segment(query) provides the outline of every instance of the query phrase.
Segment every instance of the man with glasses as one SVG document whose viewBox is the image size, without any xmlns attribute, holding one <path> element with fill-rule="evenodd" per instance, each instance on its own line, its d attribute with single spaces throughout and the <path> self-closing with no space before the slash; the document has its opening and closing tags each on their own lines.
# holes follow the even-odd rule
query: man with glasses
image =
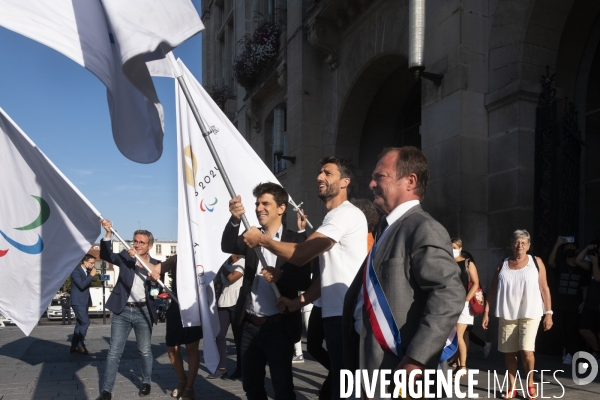
<svg viewBox="0 0 600 400">
<path fill-rule="evenodd" d="M 86 355 L 90 355 L 84 341 L 90 322 L 88 314 L 88 307 L 92 305 L 89 289 L 97 271 L 94 265 L 96 258 L 90 254 L 86 254 L 80 263 L 70 275 L 72 287 L 71 290 L 71 306 L 75 312 L 76 322 L 71 345 L 70 352 L 75 354 L 75 352 Z M 69 314 L 69 325 L 70 323 L 70 308 L 65 311 Z"/>
<path fill-rule="evenodd" d="M 137 345 L 141 360 L 142 385 L 138 396 L 143 397 L 150 394 L 153 357 L 151 349 L 151 343 L 152 325 L 157 323 L 158 319 L 156 308 L 153 299 L 150 294 L 150 280 L 159 280 L 160 276 L 158 270 L 150 273 L 145 270 L 136 259 L 136 255 L 143 260 L 145 264 L 151 268 L 160 262 L 150 257 L 148 252 L 153 246 L 154 239 L 152 234 L 145 230 L 134 231 L 133 248 L 118 254 L 112 252 L 111 229 L 112 225 L 109 220 L 101 220 L 102 225 L 106 232 L 105 236 L 101 243 L 100 258 L 115 265 L 120 268 L 118 280 L 105 306 L 113 312 L 111 320 L 111 337 L 101 399 L 106 400 L 112 399 L 112 391 L 114 387 L 121 356 L 131 329 L 135 332 Z"/>
</svg>

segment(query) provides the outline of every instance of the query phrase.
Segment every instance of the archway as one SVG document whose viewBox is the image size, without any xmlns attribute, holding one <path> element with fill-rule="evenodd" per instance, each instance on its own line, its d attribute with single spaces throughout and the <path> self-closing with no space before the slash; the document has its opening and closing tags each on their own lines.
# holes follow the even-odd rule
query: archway
<svg viewBox="0 0 600 400">
<path fill-rule="evenodd" d="M 356 181 L 351 196 L 358 198 L 373 198 L 367 185 L 379 154 L 384 147 L 410 145 L 420 147 L 421 142 L 419 132 L 421 117 L 421 86 L 408 71 L 406 58 L 398 54 L 384 54 L 379 56 L 366 66 L 355 81 L 348 93 L 338 123 L 336 146 L 336 154 L 350 159 L 356 168 Z"/>
</svg>

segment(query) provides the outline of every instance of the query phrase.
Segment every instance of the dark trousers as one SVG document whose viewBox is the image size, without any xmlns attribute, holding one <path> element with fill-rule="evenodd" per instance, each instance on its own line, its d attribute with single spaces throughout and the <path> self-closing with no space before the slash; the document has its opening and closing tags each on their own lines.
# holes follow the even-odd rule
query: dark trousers
<svg viewBox="0 0 600 400">
<path fill-rule="evenodd" d="M 330 368 L 332 391 L 332 399 L 336 400 L 340 398 L 340 372 L 343 367 L 343 341 L 342 316 L 336 316 L 334 317 L 330 317 L 322 318 L 328 352 L 330 360 Z"/>
<path fill-rule="evenodd" d="M 307 350 L 312 357 L 329 371 L 331 364 L 328 351 L 323 346 L 323 342 L 325 338 L 322 316 L 322 311 L 321 307 L 313 306 L 310 316 L 307 333 Z M 332 394 L 331 390 L 331 373 L 329 372 L 321 387 L 320 394 L 322 398 L 326 399 L 330 398 Z"/>
<path fill-rule="evenodd" d="M 62 307 L 62 322 L 64 325 L 67 321 L 68 319 L 68 323 L 71 324 L 71 311 L 70 307 Z"/>
<path fill-rule="evenodd" d="M 220 362 L 217 368 L 226 368 L 226 354 L 227 356 L 226 341 L 226 335 L 230 325 L 234 318 L 234 310 L 235 306 L 218 308 L 218 313 L 220 324 L 220 331 L 216 338 L 216 342 L 220 357 Z M 236 361 L 237 359 L 236 371 L 241 372 L 241 361 L 240 340 L 238 330 L 233 328 L 234 341 L 236 348 Z"/>
<path fill-rule="evenodd" d="M 248 400 L 267 400 L 267 394 L 264 385 L 264 381 L 266 374 L 266 366 L 268 363 L 271 376 L 271 380 L 275 395 L 275 400 L 295 400 L 292 370 L 292 361 L 294 350 L 294 344 L 289 337 L 284 322 L 278 322 L 256 326 L 245 320 L 242 327 L 241 347 L 242 375 L 243 388 Z"/>
<path fill-rule="evenodd" d="M 565 348 L 567 353 L 573 355 L 580 349 L 580 337 L 578 321 L 579 319 L 579 315 L 577 311 L 565 311 L 557 310 L 553 316 L 554 324 L 554 328 L 558 330 L 559 336 L 561 340 L 560 344 Z"/>
<path fill-rule="evenodd" d="M 88 314 L 88 307 L 86 306 L 72 305 L 73 310 L 75 313 L 76 319 L 76 323 L 72 339 L 71 348 L 86 347 L 84 342 L 90 322 Z"/>
</svg>

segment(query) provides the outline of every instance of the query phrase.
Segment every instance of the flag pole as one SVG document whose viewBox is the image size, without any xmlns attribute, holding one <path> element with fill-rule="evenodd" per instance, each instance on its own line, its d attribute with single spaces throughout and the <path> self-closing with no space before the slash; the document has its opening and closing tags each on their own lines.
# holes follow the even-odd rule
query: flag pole
<svg viewBox="0 0 600 400">
<path fill-rule="evenodd" d="M 292 206 L 294 210 L 295 211 L 300 214 L 301 217 L 306 219 L 307 224 L 312 230 L 313 228 L 313 227 L 309 220 L 306 218 L 304 213 L 303 212 L 300 208 L 302 206 L 303 202 L 297 205 L 291 197 L 291 195 L 288 200 L 288 201 Z"/>
<path fill-rule="evenodd" d="M 174 293 L 159 279 L 157 281 L 159 284 L 169 295 L 177 304 L 179 304 L 178 300 Z M 125 247 L 128 251 L 131 248 L 118 233 L 115 229 L 111 226 L 110 230 Z M 135 257 L 145 269 L 149 272 L 153 272 L 146 264 L 137 253 Z"/>
<path fill-rule="evenodd" d="M 208 146 L 210 152 L 225 183 L 227 189 L 232 199 L 237 197 L 230 180 L 222 164 L 219 156 L 210 136 L 210 134 L 206 128 L 188 88 L 182 73 L 171 51 L 166 56 L 169 60 L 173 69 L 176 78 L 182 90 L 191 109 L 195 119 Z M 259 247 L 254 248 L 256 254 L 264 268 L 268 266 L 266 260 Z M 275 283 L 271 282 L 270 285 L 277 299 L 281 297 L 280 291 Z M 252 227 L 244 213 L 241 217 L 242 222 L 247 231 Z"/>
</svg>

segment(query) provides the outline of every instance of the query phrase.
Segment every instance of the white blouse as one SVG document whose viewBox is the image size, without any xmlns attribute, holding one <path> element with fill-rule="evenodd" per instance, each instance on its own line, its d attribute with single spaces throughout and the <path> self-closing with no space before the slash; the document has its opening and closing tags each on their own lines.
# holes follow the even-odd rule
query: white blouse
<svg viewBox="0 0 600 400">
<path fill-rule="evenodd" d="M 496 316 L 508 320 L 514 320 L 526 318 L 534 319 L 543 317 L 543 302 L 539 285 L 539 273 L 531 255 L 528 255 L 528 262 L 526 266 L 518 270 L 513 270 L 508 267 L 508 258 L 505 259 L 499 274 L 498 279 L 497 299 L 495 310 Z"/>
</svg>

